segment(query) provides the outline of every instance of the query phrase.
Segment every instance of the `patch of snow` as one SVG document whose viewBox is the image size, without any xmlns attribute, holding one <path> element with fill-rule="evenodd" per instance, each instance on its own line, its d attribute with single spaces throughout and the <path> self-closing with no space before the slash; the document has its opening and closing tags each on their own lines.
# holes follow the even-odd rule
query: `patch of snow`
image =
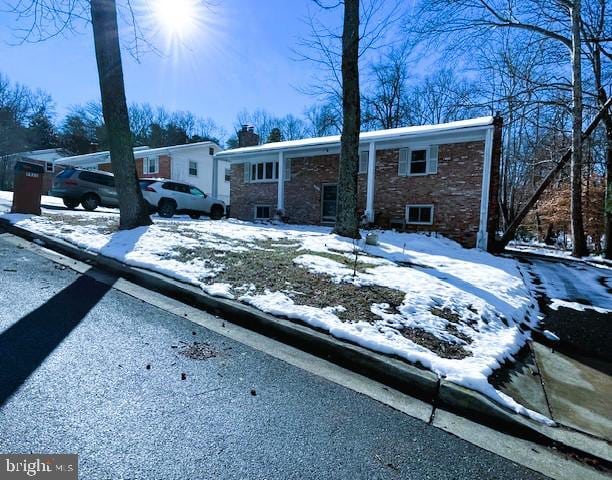
<svg viewBox="0 0 612 480">
<path fill-rule="evenodd" d="M 544 330 L 543 333 L 546 338 L 552 341 L 559 341 L 560 339 L 557 335 L 549 330 Z"/>
<path fill-rule="evenodd" d="M 549 306 L 551 309 L 557 311 L 561 307 L 571 309 L 582 312 L 589 310 L 592 310 L 604 314 L 608 313 L 612 313 L 612 310 L 602 308 L 594 306 L 589 305 L 585 305 L 577 302 L 571 302 L 560 299 L 552 298 Z"/>
<path fill-rule="evenodd" d="M 231 285 L 226 283 L 215 283 L 211 285 L 202 285 L 202 289 L 207 293 L 214 296 L 217 296 L 229 299 L 234 299 L 235 297 L 231 292 Z"/>
</svg>

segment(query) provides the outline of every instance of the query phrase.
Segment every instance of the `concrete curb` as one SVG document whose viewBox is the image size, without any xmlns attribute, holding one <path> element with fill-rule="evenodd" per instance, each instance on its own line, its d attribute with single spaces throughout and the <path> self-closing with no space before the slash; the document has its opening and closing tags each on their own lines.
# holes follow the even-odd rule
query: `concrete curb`
<svg viewBox="0 0 612 480">
<path fill-rule="evenodd" d="M 85 263 L 102 268 L 142 286 L 188 304 L 221 316 L 226 320 L 284 342 L 330 361 L 334 363 L 434 405 L 434 409 L 440 407 L 491 427 L 546 446 L 554 446 L 559 449 L 577 452 L 582 456 L 592 457 L 608 465 L 608 460 L 581 449 L 576 445 L 565 445 L 559 441 L 559 434 L 547 431 L 557 429 L 538 424 L 499 405 L 477 392 L 440 379 L 433 373 L 409 364 L 401 360 L 373 352 L 357 345 L 337 339 L 328 334 L 287 319 L 276 317 L 235 301 L 209 295 L 198 288 L 145 269 L 132 267 L 107 257 L 86 251 L 66 242 L 13 225 L 0 218 L 0 228 L 19 237 L 38 243 L 57 252 Z"/>
</svg>

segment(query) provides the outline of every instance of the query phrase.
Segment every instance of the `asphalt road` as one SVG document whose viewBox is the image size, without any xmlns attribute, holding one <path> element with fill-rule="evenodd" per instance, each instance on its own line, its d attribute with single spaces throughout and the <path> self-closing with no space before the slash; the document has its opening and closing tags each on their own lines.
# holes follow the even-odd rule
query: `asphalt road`
<svg viewBox="0 0 612 480">
<path fill-rule="evenodd" d="M 536 479 L 542 476 L 357 393 L 306 372 L 113 289 L 0 239 L 0 453 L 79 453 L 80 478 L 89 479 L 353 479 Z M 197 341 L 206 360 L 196 360 L 183 355 L 181 350 Z"/>
</svg>

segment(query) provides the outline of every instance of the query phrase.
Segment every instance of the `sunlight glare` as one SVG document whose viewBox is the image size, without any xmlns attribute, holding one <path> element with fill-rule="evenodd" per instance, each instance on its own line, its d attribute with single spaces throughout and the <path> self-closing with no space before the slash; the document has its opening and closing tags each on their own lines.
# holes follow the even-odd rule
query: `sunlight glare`
<svg viewBox="0 0 612 480">
<path fill-rule="evenodd" d="M 153 8 L 155 17 L 161 28 L 169 35 L 175 37 L 185 38 L 193 33 L 200 19 L 201 11 L 198 0 L 154 0 Z"/>
</svg>

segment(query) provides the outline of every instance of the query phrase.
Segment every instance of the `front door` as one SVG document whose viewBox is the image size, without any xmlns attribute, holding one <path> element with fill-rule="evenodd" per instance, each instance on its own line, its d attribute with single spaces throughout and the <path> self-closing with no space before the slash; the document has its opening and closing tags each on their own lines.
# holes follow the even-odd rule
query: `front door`
<svg viewBox="0 0 612 480">
<path fill-rule="evenodd" d="M 322 223 L 335 223 L 336 219 L 337 203 L 337 184 L 322 184 L 322 202 L 321 213 L 322 211 L 321 219 Z"/>
</svg>

